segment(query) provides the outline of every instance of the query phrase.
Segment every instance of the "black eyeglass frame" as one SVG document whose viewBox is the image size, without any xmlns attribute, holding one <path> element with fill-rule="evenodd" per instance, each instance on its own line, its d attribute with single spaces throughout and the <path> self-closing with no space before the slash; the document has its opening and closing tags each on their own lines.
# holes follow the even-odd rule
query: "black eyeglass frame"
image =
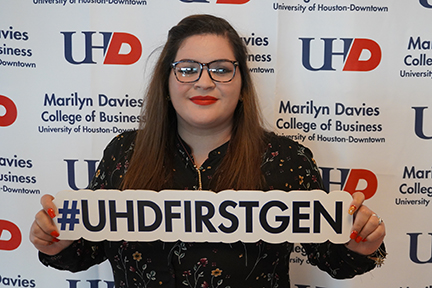
<svg viewBox="0 0 432 288">
<path fill-rule="evenodd" d="M 177 80 L 181 83 L 192 83 L 196 82 L 201 78 L 204 67 L 207 67 L 207 72 L 212 81 L 220 83 L 227 83 L 231 81 L 232 81 L 235 76 L 237 69 L 239 65 L 238 61 L 234 61 L 226 59 L 218 59 L 207 63 L 203 63 L 193 60 L 188 59 L 184 59 L 171 63 L 171 67 L 174 71 L 174 74 Z M 225 81 L 215 80 L 212 76 L 209 70 L 209 65 L 216 62 L 229 62 L 233 64 L 234 68 L 233 73 L 231 79 Z M 195 63 L 200 65 L 200 71 L 199 75 L 197 79 L 192 81 L 183 81 L 179 80 L 176 71 L 176 65 L 180 63 L 184 63 L 185 62 Z"/>
</svg>

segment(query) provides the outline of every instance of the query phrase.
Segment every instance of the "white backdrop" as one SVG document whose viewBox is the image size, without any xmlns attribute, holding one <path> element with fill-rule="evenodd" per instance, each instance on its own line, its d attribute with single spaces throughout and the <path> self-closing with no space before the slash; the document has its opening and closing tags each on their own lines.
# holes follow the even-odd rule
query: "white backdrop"
<svg viewBox="0 0 432 288">
<path fill-rule="evenodd" d="M 403 1 L 335 0 L 317 2 L 308 0 L 269 1 L 246 0 L 0 0 L 0 283 L 0 287 L 79 288 L 114 287 L 108 263 L 74 274 L 44 267 L 37 259 L 37 252 L 28 241 L 28 231 L 36 212 L 40 209 L 39 200 L 44 193 L 54 194 L 63 189 L 85 188 L 107 142 L 122 130 L 137 127 L 134 117 L 139 114 L 139 106 L 155 56 L 150 56 L 165 40 L 168 29 L 185 16 L 195 13 L 210 13 L 228 19 L 244 38 L 250 51 L 249 64 L 259 92 L 262 109 L 269 129 L 288 135 L 312 149 L 328 189 L 363 190 L 369 199 L 365 202 L 385 219 L 387 230 L 386 244 L 389 254 L 384 266 L 352 280 L 335 280 L 307 264 L 300 248 L 296 247 L 291 259 L 292 286 L 297 288 L 364 287 L 429 287 L 432 283 L 431 268 L 432 262 L 431 237 L 432 161 L 430 150 L 432 142 L 432 102 L 430 98 L 432 72 L 432 37 L 430 31 L 432 20 L 432 0 Z M 118 64 L 107 64 L 117 54 L 123 54 Z M 122 43 L 120 51 L 114 49 Z"/>
</svg>

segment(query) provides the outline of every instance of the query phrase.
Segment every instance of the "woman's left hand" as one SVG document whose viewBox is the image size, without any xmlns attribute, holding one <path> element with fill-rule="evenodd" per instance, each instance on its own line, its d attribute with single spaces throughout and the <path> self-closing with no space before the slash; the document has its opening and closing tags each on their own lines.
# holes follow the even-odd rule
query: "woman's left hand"
<svg viewBox="0 0 432 288">
<path fill-rule="evenodd" d="M 347 248 L 360 254 L 369 255 L 376 251 L 382 243 L 385 236 L 385 225 L 381 218 L 366 206 L 363 205 L 365 198 L 364 194 L 360 192 L 356 192 L 352 194 L 353 200 L 350 206 L 350 212 L 354 212 L 354 221 L 350 238 L 352 239 L 346 244 Z"/>
</svg>

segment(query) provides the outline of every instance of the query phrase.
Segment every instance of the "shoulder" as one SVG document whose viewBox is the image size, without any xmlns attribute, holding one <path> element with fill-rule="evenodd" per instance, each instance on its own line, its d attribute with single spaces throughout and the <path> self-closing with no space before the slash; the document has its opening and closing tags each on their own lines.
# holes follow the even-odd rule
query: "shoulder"
<svg viewBox="0 0 432 288">
<path fill-rule="evenodd" d="M 293 140 L 286 136 L 278 135 L 273 132 L 268 132 L 266 136 L 268 143 L 268 151 L 276 149 L 281 153 L 290 154 L 312 158 L 313 154 L 311 150 L 305 146 Z"/>
<path fill-rule="evenodd" d="M 105 151 L 113 150 L 118 152 L 123 151 L 133 150 L 133 148 L 137 132 L 137 130 L 131 130 L 122 133 L 114 137 L 105 148 Z"/>
<path fill-rule="evenodd" d="M 122 179 L 128 168 L 130 159 L 133 153 L 134 143 L 136 135 L 136 131 L 128 131 L 114 137 L 106 147 L 104 151 L 104 154 L 95 173 L 95 175 L 89 185 L 89 189 L 119 189 Z"/>
<path fill-rule="evenodd" d="M 119 161 L 119 159 L 128 160 L 130 159 L 133 153 L 135 144 L 135 139 L 137 134 L 137 130 L 129 130 L 131 131 L 124 132 L 114 137 L 104 149 L 104 161 Z"/>
<path fill-rule="evenodd" d="M 322 189 L 320 173 L 313 157 L 311 150 L 299 143 L 285 136 L 277 135 L 273 133 L 267 133 L 268 147 L 264 155 L 261 168 L 266 179 L 269 189 L 273 189 L 286 191 L 297 190 L 303 190 Z"/>
</svg>

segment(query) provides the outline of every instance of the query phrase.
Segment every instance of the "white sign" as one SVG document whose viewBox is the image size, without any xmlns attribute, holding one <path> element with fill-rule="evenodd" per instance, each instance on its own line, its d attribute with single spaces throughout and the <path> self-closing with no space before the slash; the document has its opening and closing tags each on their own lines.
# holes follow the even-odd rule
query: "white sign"
<svg viewBox="0 0 432 288">
<path fill-rule="evenodd" d="M 319 243 L 328 240 L 334 243 L 344 243 L 348 241 L 353 217 L 348 214 L 348 209 L 352 199 L 349 193 L 341 191 L 333 192 L 328 194 L 320 190 L 306 191 L 236 191 L 228 190 L 217 193 L 209 191 L 188 191 L 166 190 L 159 192 L 140 190 L 127 190 L 122 192 L 117 190 L 80 190 L 78 191 L 62 191 L 57 194 L 54 201 L 58 208 L 58 216 L 54 219 L 60 232 L 60 239 L 77 239 L 82 237 L 93 241 L 110 240 L 149 241 L 160 240 L 164 241 L 213 242 L 231 243 L 236 241 L 255 242 L 262 240 L 270 243 L 293 242 L 312 242 Z"/>
</svg>

